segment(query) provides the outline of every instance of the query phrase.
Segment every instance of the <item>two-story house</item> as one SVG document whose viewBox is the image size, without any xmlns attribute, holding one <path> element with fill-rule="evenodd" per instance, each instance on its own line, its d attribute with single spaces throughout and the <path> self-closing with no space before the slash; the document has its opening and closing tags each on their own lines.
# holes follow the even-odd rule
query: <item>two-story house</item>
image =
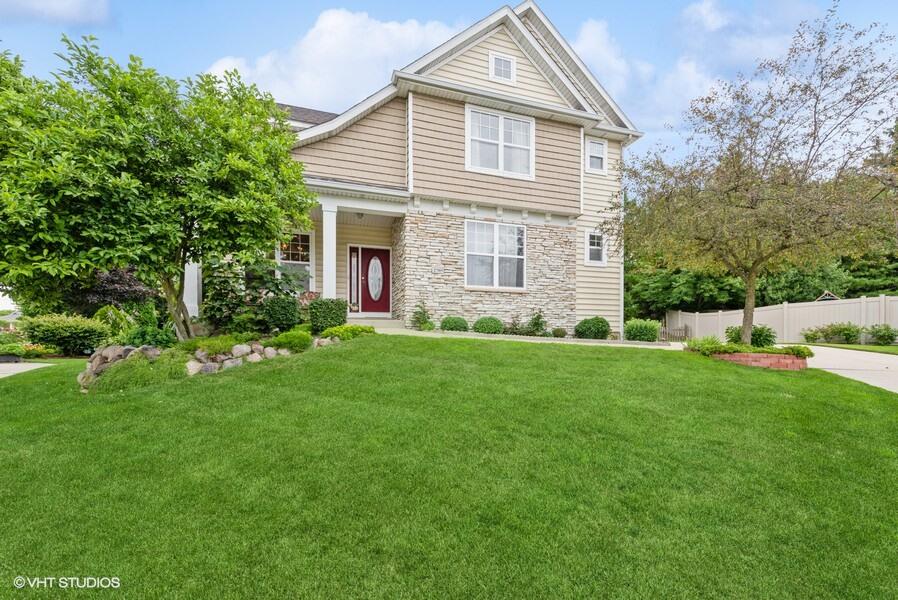
<svg viewBox="0 0 898 600">
<path fill-rule="evenodd" d="M 620 255 L 595 227 L 620 187 L 617 167 L 624 147 L 641 135 L 535 3 L 528 0 L 514 9 L 503 7 L 391 76 L 391 82 L 342 114 L 286 106 L 298 134 L 294 157 L 304 163 L 307 186 L 318 194 L 320 205 L 313 213 L 314 230 L 296 233 L 278 255 L 281 267 L 305 274 L 309 290 L 349 300 L 351 318 L 391 317 L 408 323 L 417 304 L 422 301 L 437 320 L 447 315 L 461 315 L 470 322 L 485 315 L 524 321 L 539 308 L 551 326 L 571 329 L 579 319 L 598 315 L 607 318 L 616 332 L 622 330 L 623 267 Z"/>
</svg>

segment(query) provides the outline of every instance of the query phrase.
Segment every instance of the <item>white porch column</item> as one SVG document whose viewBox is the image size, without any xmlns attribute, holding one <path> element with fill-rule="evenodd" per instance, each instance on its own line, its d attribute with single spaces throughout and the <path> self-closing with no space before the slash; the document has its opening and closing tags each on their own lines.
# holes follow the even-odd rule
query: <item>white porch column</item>
<svg viewBox="0 0 898 600">
<path fill-rule="evenodd" d="M 336 222 L 337 210 L 336 206 L 329 206 L 322 204 L 322 243 L 323 255 L 322 259 L 323 273 L 323 277 L 322 296 L 326 298 L 336 298 L 336 267 L 337 263 L 336 248 Z"/>
</svg>

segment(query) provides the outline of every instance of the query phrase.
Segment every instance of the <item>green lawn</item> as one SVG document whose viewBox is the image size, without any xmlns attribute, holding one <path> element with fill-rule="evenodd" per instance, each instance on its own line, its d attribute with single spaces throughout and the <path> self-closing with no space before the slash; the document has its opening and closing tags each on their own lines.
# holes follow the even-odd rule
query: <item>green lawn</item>
<svg viewBox="0 0 898 600">
<path fill-rule="evenodd" d="M 119 576 L 122 596 L 143 598 L 340 597 L 422 598 L 667 597 L 895 597 L 898 581 L 898 395 L 819 371 L 781 372 L 755 370 L 682 352 L 473 340 L 375 336 L 213 375 L 114 395 L 80 395 L 74 382 L 80 359 L 0 380 L 0 589 L 10 589 L 13 576 Z"/>
<path fill-rule="evenodd" d="M 811 346 L 819 346 L 871 352 L 887 354 L 893 354 L 898 355 L 898 345 L 885 346 L 854 344 L 840 344 L 816 343 Z"/>
</svg>

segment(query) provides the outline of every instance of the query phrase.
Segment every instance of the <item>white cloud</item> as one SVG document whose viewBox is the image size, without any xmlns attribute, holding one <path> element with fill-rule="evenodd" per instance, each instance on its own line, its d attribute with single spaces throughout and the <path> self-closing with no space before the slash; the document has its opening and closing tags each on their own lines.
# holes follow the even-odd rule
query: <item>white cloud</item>
<svg viewBox="0 0 898 600">
<path fill-rule="evenodd" d="M 0 0 L 0 17 L 6 18 L 76 24 L 104 22 L 109 17 L 108 0 Z"/>
<path fill-rule="evenodd" d="M 687 21 L 698 25 L 707 31 L 716 31 L 728 25 L 730 21 L 729 15 L 720 9 L 715 0 L 701 0 L 687 6 L 683 11 L 683 16 Z"/>
<path fill-rule="evenodd" d="M 590 19 L 583 23 L 573 44 L 573 48 L 582 59 L 586 62 L 596 75 L 602 84 L 612 95 L 621 93 L 626 89 L 629 82 L 631 68 L 617 43 L 609 33 L 607 21 Z M 639 71 L 644 72 L 644 66 L 648 63 L 643 63 Z"/>
<path fill-rule="evenodd" d="M 278 101 L 332 111 L 342 111 L 387 84 L 393 70 L 402 67 L 428 52 L 455 34 L 461 28 L 436 21 L 380 21 L 363 12 L 352 12 L 342 9 L 330 9 L 321 13 L 312 27 L 288 49 L 272 51 L 254 59 L 231 56 L 222 57 L 207 70 L 219 74 L 228 69 L 237 69 L 245 79 L 272 93 Z"/>
</svg>

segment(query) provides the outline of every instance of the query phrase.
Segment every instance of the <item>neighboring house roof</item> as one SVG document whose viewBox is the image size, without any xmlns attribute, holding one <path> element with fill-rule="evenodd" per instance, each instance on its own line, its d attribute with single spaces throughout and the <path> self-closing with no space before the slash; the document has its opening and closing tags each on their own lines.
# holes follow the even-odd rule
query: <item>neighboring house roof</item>
<svg viewBox="0 0 898 600">
<path fill-rule="evenodd" d="M 287 111 L 290 119 L 299 123 L 311 125 L 318 125 L 330 121 L 339 115 L 339 113 L 334 113 L 303 107 L 296 106 L 277 102 L 277 106 Z"/>
<path fill-rule="evenodd" d="M 308 144 L 335 134 L 384 104 L 397 95 L 404 95 L 410 91 L 423 91 L 447 97 L 473 96 L 499 106 L 515 106 L 526 114 L 540 117 L 553 112 L 554 117 L 580 123 L 589 129 L 594 128 L 625 140 L 641 137 L 640 133 L 532 0 L 527 0 L 514 10 L 505 5 L 402 69 L 394 71 L 391 83 L 338 116 L 326 113 L 330 117 L 302 131 L 296 146 Z M 432 77 L 432 72 L 488 35 L 499 27 L 504 27 L 522 51 L 564 99 L 568 106 L 549 106 L 543 103 L 514 98 L 488 90 L 474 89 L 465 85 Z"/>
</svg>

